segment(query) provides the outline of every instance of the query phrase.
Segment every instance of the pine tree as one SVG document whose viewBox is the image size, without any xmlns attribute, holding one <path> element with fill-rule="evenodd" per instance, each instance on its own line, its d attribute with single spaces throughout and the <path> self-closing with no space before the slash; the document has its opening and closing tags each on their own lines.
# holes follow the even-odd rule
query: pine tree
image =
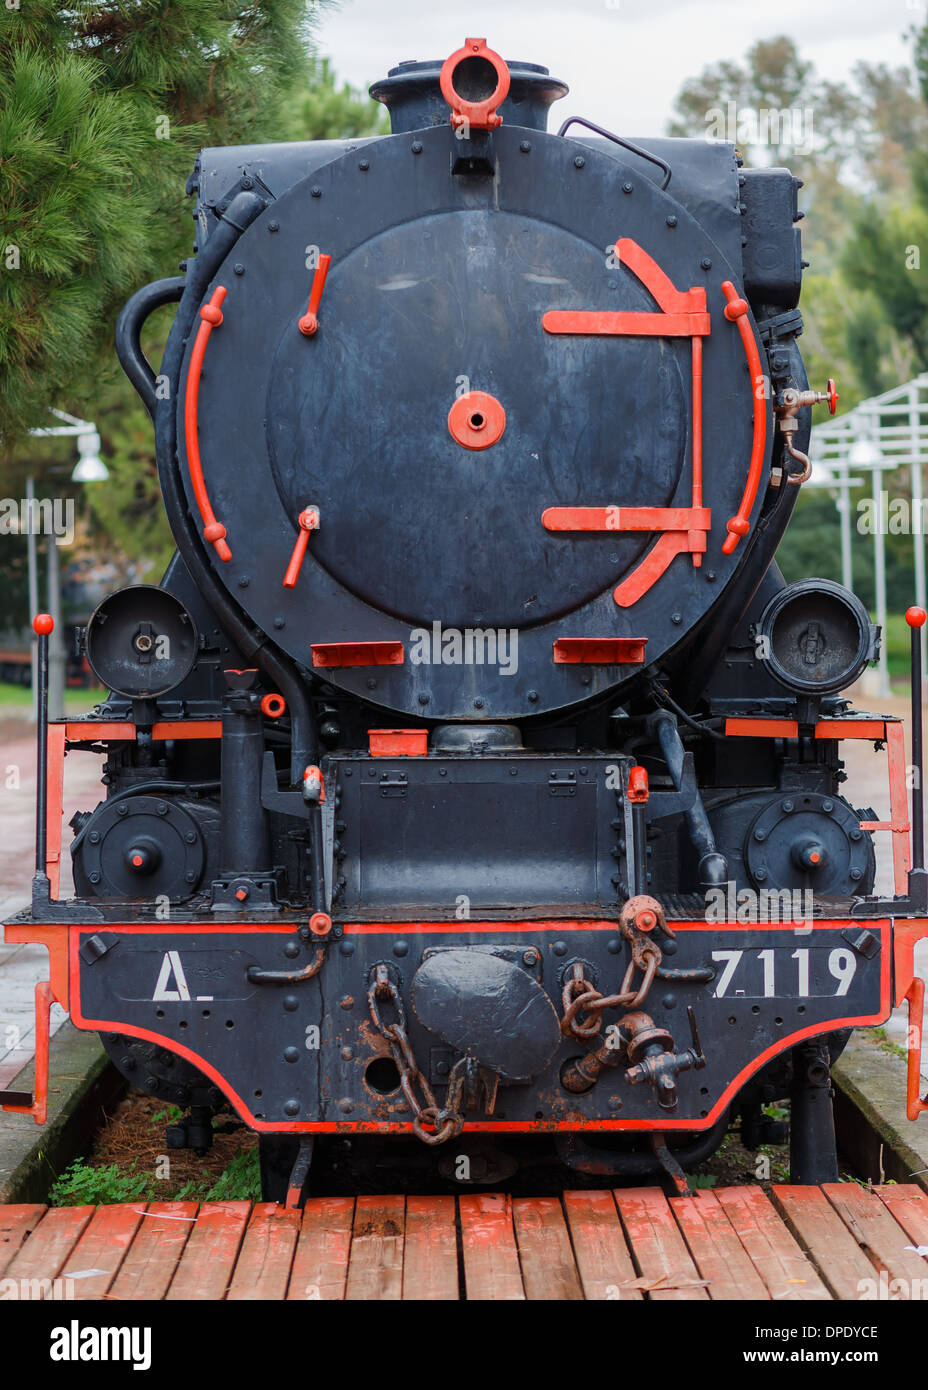
<svg viewBox="0 0 928 1390">
<path fill-rule="evenodd" d="M 150 421 L 116 363 L 112 336 L 117 315 L 132 292 L 148 280 L 175 274 L 191 246 L 190 204 L 184 187 L 199 146 L 371 134 L 379 128 L 381 109 L 347 86 L 338 87 L 327 63 L 318 63 L 312 51 L 313 20 L 324 6 L 317 0 L 103 0 L 66 7 L 55 0 L 21 0 L 22 9 L 0 8 L 0 495 L 21 495 L 26 472 L 38 473 L 40 494 L 69 490 L 60 466 L 73 459 L 73 442 L 30 439 L 28 430 L 48 423 L 52 405 L 97 423 L 111 479 L 84 490 L 80 500 L 103 545 L 147 566 L 149 580 L 157 580 L 173 546 L 161 505 Z M 159 360 L 172 310 L 168 307 L 153 317 L 142 339 L 151 361 Z M 52 483 L 48 466 L 57 460 L 60 471 Z M 0 599 L 7 590 L 0 561 Z"/>
</svg>

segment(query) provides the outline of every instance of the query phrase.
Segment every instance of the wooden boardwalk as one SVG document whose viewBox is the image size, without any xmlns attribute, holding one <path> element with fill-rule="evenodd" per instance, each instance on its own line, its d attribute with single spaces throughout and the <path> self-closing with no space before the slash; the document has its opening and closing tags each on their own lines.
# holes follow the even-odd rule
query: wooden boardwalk
<svg viewBox="0 0 928 1390">
<path fill-rule="evenodd" d="M 144 1203 L 48 1209 L 40 1205 L 0 1206 L 0 1296 L 122 1300 L 500 1300 L 818 1300 L 928 1296 L 928 1261 L 907 1247 L 928 1244 L 928 1195 L 918 1187 L 887 1185 L 870 1191 L 846 1182 L 822 1187 L 741 1186 L 699 1191 L 694 1198 L 666 1198 L 657 1187 L 567 1192 L 559 1198 L 510 1198 L 501 1194 L 311 1198 L 303 1212 L 242 1201 Z"/>
</svg>

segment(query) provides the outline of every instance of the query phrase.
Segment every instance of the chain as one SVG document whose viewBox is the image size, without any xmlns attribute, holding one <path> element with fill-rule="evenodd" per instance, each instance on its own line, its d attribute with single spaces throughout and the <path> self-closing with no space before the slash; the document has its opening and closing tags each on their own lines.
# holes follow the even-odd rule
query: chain
<svg viewBox="0 0 928 1390">
<path fill-rule="evenodd" d="M 654 900 L 642 895 L 628 900 L 619 919 L 620 930 L 630 945 L 631 955 L 619 992 L 604 996 L 585 976 L 582 962 L 575 963 L 565 980 L 562 992 L 563 1017 L 560 1031 L 579 1040 L 591 1040 L 601 1031 L 602 1013 L 606 1008 L 621 1007 L 636 1010 L 642 1006 L 650 990 L 662 959 L 661 948 L 648 934 L 658 925 L 672 937 L 660 907 Z M 642 978 L 637 988 L 631 987 L 636 970 L 642 971 Z"/>
<path fill-rule="evenodd" d="M 440 1108 L 428 1081 L 418 1066 L 406 1030 L 406 1015 L 399 990 L 390 978 L 388 967 L 381 963 L 375 967 L 374 979 L 368 992 L 368 1002 L 371 1019 L 378 1033 L 386 1039 L 399 1072 L 401 1089 L 413 1113 L 412 1131 L 427 1145 L 437 1146 L 458 1135 L 463 1128 L 464 1116 L 460 1111 L 465 1075 L 462 1059 L 451 1071 L 445 1106 Z M 387 1025 L 381 1020 L 380 1001 L 389 1001 L 397 1015 L 396 1021 Z M 424 1104 L 416 1094 L 418 1088 Z"/>
</svg>

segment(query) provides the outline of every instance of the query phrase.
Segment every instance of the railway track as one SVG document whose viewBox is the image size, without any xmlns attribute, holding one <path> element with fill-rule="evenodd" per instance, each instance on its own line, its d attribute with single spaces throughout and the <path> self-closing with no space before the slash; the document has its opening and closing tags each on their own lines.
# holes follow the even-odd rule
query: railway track
<svg viewBox="0 0 928 1390">
<path fill-rule="evenodd" d="M 58 1208 L 30 1205 L 0 1207 L 0 1288 L 6 1296 L 83 1300 L 496 1301 L 514 1300 L 824 1302 L 928 1298 L 928 1266 L 912 1247 L 928 1244 L 928 1195 L 915 1185 L 885 1185 L 869 1190 L 849 1182 L 816 1187 L 730 1187 L 669 1199 L 656 1187 L 567 1192 L 558 1198 L 511 1198 L 505 1195 L 320 1197 L 309 1199 L 303 1211 L 242 1201 L 145 1203 Z"/>
</svg>

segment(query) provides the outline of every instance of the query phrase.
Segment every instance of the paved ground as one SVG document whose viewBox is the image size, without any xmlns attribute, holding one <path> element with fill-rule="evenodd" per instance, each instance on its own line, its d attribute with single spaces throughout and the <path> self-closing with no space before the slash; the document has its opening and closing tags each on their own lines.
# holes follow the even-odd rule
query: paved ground
<svg viewBox="0 0 928 1390">
<path fill-rule="evenodd" d="M 34 863 L 35 809 L 35 741 L 33 728 L 22 719 L 0 719 L 0 923 L 28 903 Z M 0 944 L 0 1088 L 7 1087 L 32 1056 L 34 1047 L 33 994 L 35 984 L 47 976 L 47 952 L 41 946 Z M 100 798 L 101 757 L 80 751 L 65 759 L 64 844 L 69 840 L 68 822 L 78 809 L 91 809 Z M 61 893 L 64 897 L 74 893 L 69 857 L 64 853 L 62 861 Z M 54 1032 L 67 1016 L 58 1004 L 52 1006 L 51 1023 Z"/>
<path fill-rule="evenodd" d="M 0 710 L 0 922 L 27 903 L 34 858 L 35 755 L 34 736 L 30 725 L 20 718 L 4 719 Z M 0 944 L 0 1088 L 8 1085 L 33 1054 L 33 985 L 47 975 L 47 953 L 38 946 Z M 878 819 L 890 818 L 885 753 L 875 753 L 871 744 L 848 741 L 844 745 L 849 790 L 856 806 L 872 806 Z M 91 809 L 101 796 L 99 756 L 77 751 L 68 756 L 65 767 L 64 844 L 68 842 L 68 822 L 77 809 Z M 890 833 L 877 832 L 877 891 L 891 895 L 893 888 Z M 883 698 L 858 694 L 855 701 L 858 709 L 908 716 L 907 702 L 898 696 Z M 906 1010 L 897 1010 L 886 1028 L 891 1037 L 904 1044 L 906 1031 Z M 62 858 L 62 895 L 74 892 L 67 853 Z M 928 979 L 928 941 L 919 946 L 915 960 L 921 974 Z M 56 1004 L 52 1011 L 52 1028 L 57 1028 L 67 1015 Z M 923 1071 L 928 1077 L 928 1035 L 923 1056 Z"/>
</svg>

